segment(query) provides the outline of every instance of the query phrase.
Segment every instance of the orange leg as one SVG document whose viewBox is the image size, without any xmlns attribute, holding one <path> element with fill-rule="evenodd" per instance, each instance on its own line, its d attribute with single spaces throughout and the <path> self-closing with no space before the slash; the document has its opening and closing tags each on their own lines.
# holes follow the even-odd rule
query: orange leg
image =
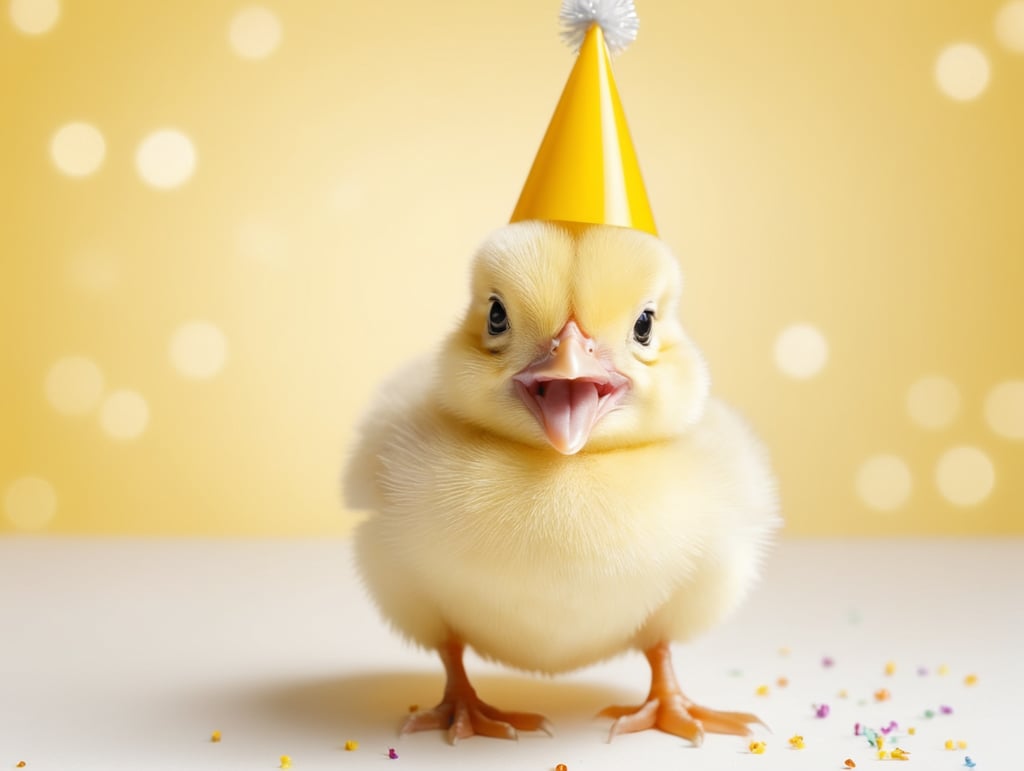
<svg viewBox="0 0 1024 771">
<path fill-rule="evenodd" d="M 669 644 L 661 643 L 644 652 L 653 671 L 650 692 L 644 704 L 630 707 L 614 706 L 603 709 L 599 715 L 616 718 L 609 733 L 609 742 L 617 735 L 655 728 L 687 739 L 697 745 L 701 744 L 706 732 L 746 736 L 751 734 L 749 724 L 755 723 L 764 725 L 760 719 L 749 713 L 716 711 L 694 704 L 680 691 L 672 666 Z"/>
<path fill-rule="evenodd" d="M 446 729 L 449 742 L 454 745 L 458 740 L 475 735 L 509 739 L 516 739 L 518 730 L 532 731 L 537 729 L 552 735 L 550 722 L 541 715 L 502 711 L 480 700 L 469 681 L 462 661 L 464 648 L 462 643 L 452 639 L 438 650 L 444 664 L 447 678 L 444 694 L 440 703 L 432 709 L 410 715 L 401 728 L 402 734 L 431 729 Z"/>
</svg>

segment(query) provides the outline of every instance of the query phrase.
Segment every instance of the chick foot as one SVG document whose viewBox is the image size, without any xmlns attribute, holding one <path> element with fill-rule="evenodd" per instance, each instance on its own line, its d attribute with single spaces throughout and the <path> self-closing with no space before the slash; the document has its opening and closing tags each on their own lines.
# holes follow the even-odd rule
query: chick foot
<svg viewBox="0 0 1024 771">
<path fill-rule="evenodd" d="M 658 729 L 686 739 L 699 746 L 703 741 L 706 732 L 746 736 L 751 734 L 750 724 L 765 724 L 758 718 L 750 713 L 716 711 L 695 704 L 686 697 L 679 688 L 672 668 L 670 651 L 667 644 L 662 643 L 644 652 L 652 668 L 652 680 L 650 692 L 644 704 L 630 707 L 614 706 L 603 709 L 599 715 L 616 718 L 609 732 L 609 743 L 616 735 L 650 729 Z"/>
<path fill-rule="evenodd" d="M 449 743 L 456 744 L 458 740 L 477 735 L 508 739 L 518 739 L 518 731 L 530 731 L 541 730 L 552 736 L 551 725 L 547 719 L 537 714 L 502 711 L 482 701 L 469 682 L 462 661 L 464 646 L 460 643 L 452 641 L 441 647 L 439 652 L 446 669 L 447 680 L 442 701 L 432 709 L 414 713 L 407 718 L 401 729 L 402 734 L 434 729 L 446 730 Z"/>
</svg>

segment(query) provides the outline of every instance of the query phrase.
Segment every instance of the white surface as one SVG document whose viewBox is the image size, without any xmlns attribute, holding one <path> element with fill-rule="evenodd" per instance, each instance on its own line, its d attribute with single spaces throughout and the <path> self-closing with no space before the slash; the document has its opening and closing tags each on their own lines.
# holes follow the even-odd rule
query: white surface
<svg viewBox="0 0 1024 771">
<path fill-rule="evenodd" d="M 173 541 L 0 538 L 0 770 L 25 760 L 27 771 L 277 768 L 281 754 L 291 755 L 294 770 L 360 768 L 414 769 L 493 768 L 549 771 L 562 762 L 572 771 L 630 768 L 839 770 L 848 756 L 862 769 L 879 763 L 863 739 L 851 734 L 855 721 L 878 727 L 894 719 L 901 724 L 899 746 L 912 752 L 908 769 L 958 769 L 969 754 L 980 771 L 1021 767 L 1024 749 L 1018 749 L 1024 680 L 1021 673 L 1024 540 L 924 541 L 787 541 L 770 557 L 764 581 L 736 618 L 702 640 L 675 650 L 680 683 L 691 697 L 712 707 L 756 711 L 773 729 L 765 755 L 750 755 L 745 739 L 712 735 L 699 750 L 678 738 L 650 731 L 605 743 L 608 721 L 591 718 L 603 705 L 637 701 L 646 691 L 649 673 L 641 655 L 629 655 L 567 677 L 540 680 L 469 658 L 468 669 L 482 697 L 502 708 L 543 712 L 555 723 L 556 737 L 524 735 L 517 743 L 476 737 L 450 748 L 437 731 L 397 738 L 396 727 L 411 703 L 429 707 L 438 700 L 444 679 L 435 656 L 406 647 L 377 617 L 353 575 L 348 541 Z M 787 739 L 796 732 L 806 737 L 806 750 L 789 750 Z M 943 750 L 946 739 L 969 741 L 967 752 Z M 814 718 L 813 702 L 831 705 L 829 718 Z M 922 717 L 945 703 L 955 709 L 950 716 Z M 885 686 L 892 700 L 877 704 L 871 694 Z M 772 686 L 768 697 L 754 696 L 761 683 Z M 342 749 L 347 739 L 360 741 L 355 753 Z M 898 666 L 892 677 L 882 671 L 890 659 Z M 977 686 L 963 684 L 968 673 L 979 675 Z M 208 741 L 214 729 L 224 734 L 220 744 Z M 822 667 L 823 655 L 835 658 L 835 667 Z M 397 748 L 399 760 L 387 759 L 388 747 Z"/>
</svg>

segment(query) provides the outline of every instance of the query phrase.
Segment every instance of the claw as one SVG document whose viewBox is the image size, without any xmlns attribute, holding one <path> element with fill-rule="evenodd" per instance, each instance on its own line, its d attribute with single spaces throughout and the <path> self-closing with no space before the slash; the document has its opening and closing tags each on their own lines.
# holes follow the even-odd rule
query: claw
<svg viewBox="0 0 1024 771">
<path fill-rule="evenodd" d="M 662 644 L 648 650 L 646 654 L 652 669 L 651 689 L 646 702 L 638 707 L 611 706 L 601 711 L 599 715 L 616 718 L 609 731 L 608 742 L 619 734 L 651 729 L 658 729 L 686 739 L 698 746 L 703 743 L 706 733 L 719 733 L 746 736 L 751 734 L 750 724 L 758 724 L 768 728 L 759 718 L 749 713 L 716 711 L 695 704 L 685 697 L 676 682 L 670 659 L 670 653 L 667 645 Z"/>
<path fill-rule="evenodd" d="M 540 730 L 553 737 L 552 724 L 542 715 L 519 712 L 504 712 L 482 701 L 470 684 L 462 663 L 463 646 L 455 640 L 447 644 L 439 650 L 447 672 L 447 683 L 442 701 L 434 708 L 409 715 L 401 727 L 401 733 L 405 734 L 423 730 L 445 730 L 450 744 L 455 745 L 459 740 L 478 735 L 504 739 L 517 740 L 520 732 Z"/>
</svg>

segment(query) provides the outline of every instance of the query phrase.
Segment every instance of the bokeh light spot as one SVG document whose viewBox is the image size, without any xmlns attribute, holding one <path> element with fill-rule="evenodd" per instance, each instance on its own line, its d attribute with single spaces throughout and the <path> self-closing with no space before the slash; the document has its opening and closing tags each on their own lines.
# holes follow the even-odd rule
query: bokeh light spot
<svg viewBox="0 0 1024 771">
<path fill-rule="evenodd" d="M 912 476 L 906 462 L 898 456 L 887 454 L 880 454 L 868 458 L 861 466 L 856 476 L 855 485 L 858 494 L 865 504 L 871 508 L 882 511 L 891 511 L 903 505 L 909 497 L 912 489 Z"/>
<path fill-rule="evenodd" d="M 97 128 L 90 124 L 82 122 L 73 122 L 63 126 L 53 135 L 50 145 L 50 151 L 53 162 L 62 173 L 72 177 L 85 177 L 95 172 L 101 166 L 106 154 L 106 144 L 103 136 Z"/>
<path fill-rule="evenodd" d="M 936 467 L 936 482 L 941 495 L 952 503 L 959 506 L 973 506 L 983 501 L 992 491 L 995 480 L 995 473 L 992 462 L 986 454 L 975 447 L 962 446 L 950 449 L 941 456 Z"/>
<path fill-rule="evenodd" d="M 196 166 L 196 151 L 190 138 L 177 129 L 161 129 L 150 134 L 139 145 L 136 155 L 136 166 L 139 174 L 145 183 L 159 189 L 172 189 L 181 186 L 192 177 Z"/>
<path fill-rule="evenodd" d="M 948 46 L 940 53 L 935 65 L 935 77 L 942 92 L 952 99 L 959 101 L 968 101 L 977 98 L 987 87 L 990 76 L 990 65 L 984 53 L 976 46 L 966 43 L 957 43 Z"/>
<path fill-rule="evenodd" d="M 21 33 L 34 36 L 46 33 L 55 25 L 60 16 L 60 4 L 58 0 L 11 0 L 9 8 L 11 20 L 15 28 Z"/>
<path fill-rule="evenodd" d="M 823 334 L 814 326 L 807 324 L 795 324 L 784 329 L 776 339 L 774 350 L 776 364 L 783 373 L 797 379 L 805 379 L 817 375 L 826 364 L 829 351 L 827 342 Z"/>
<path fill-rule="evenodd" d="M 253 6 L 244 9 L 235 14 L 229 24 L 228 36 L 231 47 L 238 56 L 248 59 L 263 59 L 272 54 L 281 42 L 282 32 L 280 21 L 274 13 L 263 7 Z"/>
<path fill-rule="evenodd" d="M 149 421 L 149 407 L 144 397 L 132 390 L 122 389 L 111 392 L 103 402 L 100 412 L 100 426 L 110 437 L 120 440 L 129 440 L 137 438 L 145 431 Z"/>
<path fill-rule="evenodd" d="M 198 320 L 185 323 L 178 327 L 172 335 L 169 350 L 170 359 L 175 369 L 183 376 L 193 379 L 207 379 L 213 377 L 223 369 L 227 353 L 227 340 L 221 329 L 210 322 Z"/>
<path fill-rule="evenodd" d="M 41 528 L 48 524 L 56 514 L 57 506 L 57 496 L 51 484 L 44 479 L 33 476 L 26 476 L 16 480 L 9 485 L 4 495 L 4 508 L 8 519 L 17 530 L 33 530 Z"/>
<path fill-rule="evenodd" d="M 98 365 L 92 360 L 83 356 L 70 356 L 59 359 L 52 365 L 45 379 L 44 387 L 48 401 L 57 411 L 67 415 L 80 415 L 88 413 L 96 407 L 103 393 L 104 377 Z"/>
<path fill-rule="evenodd" d="M 1003 5 L 996 17 L 995 28 L 997 37 L 1004 46 L 1009 50 L 1016 53 L 1024 53 L 1024 0 L 1014 0 Z"/>
<path fill-rule="evenodd" d="M 1001 383 L 992 388 L 985 400 L 985 417 L 988 424 L 993 431 L 1004 437 L 1017 440 L 1024 440 L 1024 381 L 1016 380 Z"/>
<path fill-rule="evenodd" d="M 948 379 L 940 376 L 929 376 L 920 379 L 911 385 L 907 393 L 906 404 L 909 415 L 915 424 L 923 428 L 934 430 L 945 428 L 951 424 L 958 414 L 961 402 L 960 394 L 956 385 Z"/>
</svg>

